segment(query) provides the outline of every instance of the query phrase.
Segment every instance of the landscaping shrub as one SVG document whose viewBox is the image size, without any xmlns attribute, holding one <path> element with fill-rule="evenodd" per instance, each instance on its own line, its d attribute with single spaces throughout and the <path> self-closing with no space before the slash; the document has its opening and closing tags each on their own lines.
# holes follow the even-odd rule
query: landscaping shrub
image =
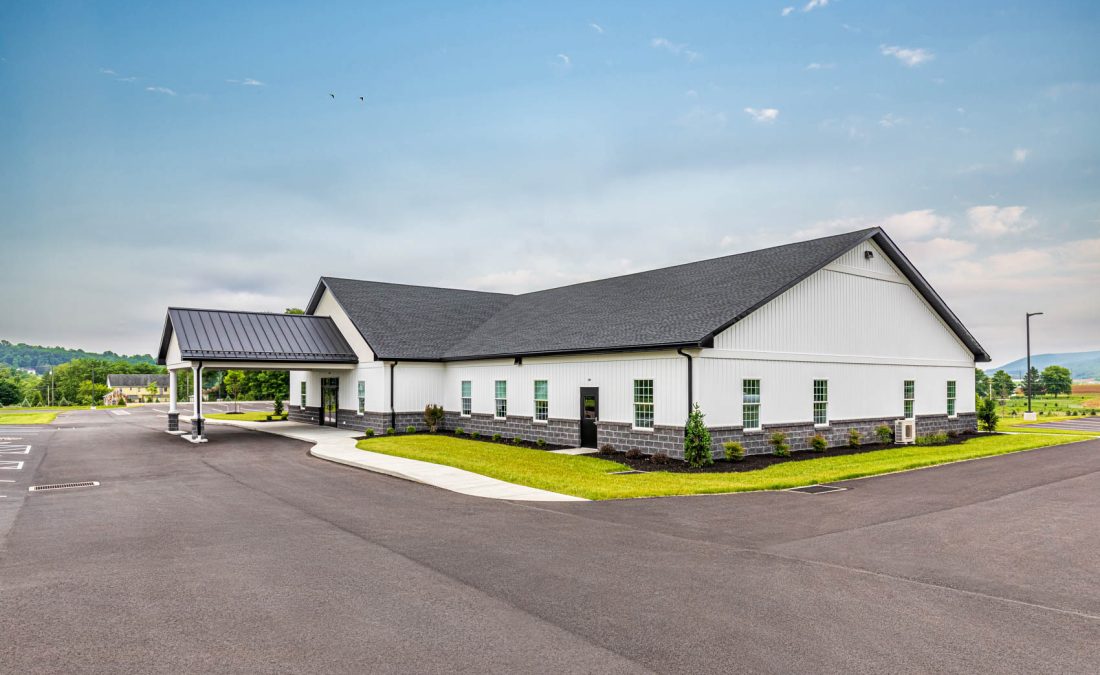
<svg viewBox="0 0 1100 675">
<path fill-rule="evenodd" d="M 444 421 L 444 411 L 441 406 L 434 404 L 429 404 L 425 407 L 424 414 L 424 420 L 430 433 L 435 433 L 438 427 Z"/>
<path fill-rule="evenodd" d="M 978 406 L 977 414 L 979 425 L 984 431 L 991 432 L 996 431 L 999 420 L 995 402 L 991 399 L 984 399 Z"/>
<path fill-rule="evenodd" d="M 668 454 L 664 452 L 658 452 L 651 456 L 650 461 L 655 464 L 661 464 L 659 465 L 669 464 L 670 458 Z"/>
<path fill-rule="evenodd" d="M 949 430 L 946 435 L 950 439 L 954 439 L 959 437 L 959 432 L 955 430 Z"/>
<path fill-rule="evenodd" d="M 364 435 L 367 437 L 371 437 L 375 434 L 375 430 L 372 428 L 366 428 L 364 431 Z"/>
<path fill-rule="evenodd" d="M 862 436 L 861 432 L 854 428 L 849 429 L 848 438 L 848 448 L 859 448 L 861 444 Z"/>
<path fill-rule="evenodd" d="M 790 445 L 787 439 L 787 435 L 783 432 L 774 432 L 769 439 L 774 449 L 773 454 L 779 457 L 790 457 Z"/>
<path fill-rule="evenodd" d="M 631 459 L 638 459 L 642 457 L 642 452 L 637 448 L 631 448 L 625 452 L 625 457 Z"/>
<path fill-rule="evenodd" d="M 946 433 L 940 432 L 916 437 L 915 444 L 919 446 L 927 446 L 943 444 L 948 441 L 948 437 Z"/>
<path fill-rule="evenodd" d="M 704 422 L 704 415 L 696 402 L 691 411 L 685 428 L 684 449 L 684 459 L 691 467 L 698 468 L 713 464 L 711 435 Z"/>
<path fill-rule="evenodd" d="M 284 411 L 284 405 L 282 400 L 280 396 L 276 396 L 273 402 L 273 411 L 275 416 L 281 416 Z"/>
<path fill-rule="evenodd" d="M 470 432 L 470 438 L 472 439 L 476 439 L 480 438 L 480 433 L 477 431 L 474 431 Z"/>
<path fill-rule="evenodd" d="M 828 441 L 822 434 L 816 434 L 809 439 L 810 449 L 815 452 L 823 453 L 827 451 L 828 447 Z"/>
<path fill-rule="evenodd" d="M 416 427 L 413 425 L 408 425 L 405 430 L 407 434 L 408 433 L 411 434 L 416 432 Z"/>
<path fill-rule="evenodd" d="M 743 460 L 745 455 L 745 451 L 743 445 L 739 442 L 733 441 L 723 442 L 723 446 L 726 460 L 735 462 Z"/>
<path fill-rule="evenodd" d="M 546 447 L 546 443 L 545 439 L 541 438 L 537 438 L 536 443 L 537 447 L 541 449 Z"/>
<path fill-rule="evenodd" d="M 522 443 L 522 438 L 518 436 L 517 436 L 512 439 L 513 444 L 517 445 Z"/>
<path fill-rule="evenodd" d="M 388 427 L 386 430 L 386 434 L 389 435 L 393 435 L 397 432 L 396 431 L 393 427 Z"/>
<path fill-rule="evenodd" d="M 605 444 L 599 447 L 599 453 L 603 455 L 613 455 L 617 452 L 613 445 L 609 444 Z"/>
<path fill-rule="evenodd" d="M 894 442 L 894 431 L 888 424 L 883 424 L 875 427 L 875 433 L 880 443 L 887 444 Z"/>
<path fill-rule="evenodd" d="M 464 429 L 461 427 L 456 427 L 454 431 L 454 434 L 458 436 L 464 435 Z"/>
<path fill-rule="evenodd" d="M 492 440 L 495 442 L 500 442 L 502 438 L 501 434 L 497 433 L 496 433 L 492 435 Z"/>
</svg>

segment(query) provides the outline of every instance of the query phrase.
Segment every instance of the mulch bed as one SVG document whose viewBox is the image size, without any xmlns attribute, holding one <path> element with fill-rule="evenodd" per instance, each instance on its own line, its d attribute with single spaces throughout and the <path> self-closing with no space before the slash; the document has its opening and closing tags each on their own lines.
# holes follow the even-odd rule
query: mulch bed
<svg viewBox="0 0 1100 675">
<path fill-rule="evenodd" d="M 826 457 L 860 454 L 880 450 L 904 447 L 893 444 L 872 443 L 864 444 L 857 448 L 841 447 L 833 447 L 822 453 L 805 450 L 792 451 L 791 457 L 780 457 L 770 454 L 758 454 L 746 455 L 743 460 L 735 462 L 718 459 L 710 466 L 695 469 L 682 460 L 669 458 L 664 464 L 652 461 L 652 456 L 644 455 L 638 458 L 628 458 L 622 451 L 609 455 L 600 453 L 595 456 L 624 464 L 634 470 L 647 471 L 659 471 L 679 473 L 720 473 L 754 471 L 776 464 L 816 459 Z M 939 447 L 958 444 L 977 436 L 977 434 L 961 434 L 956 437 L 930 447 Z"/>
<path fill-rule="evenodd" d="M 440 430 L 433 434 L 427 431 L 418 431 L 410 433 L 402 431 L 391 435 L 395 437 L 402 436 L 429 435 L 451 437 L 460 440 L 472 440 L 482 442 L 499 444 L 514 447 L 521 447 L 533 449 L 550 450 L 564 449 L 572 446 L 557 445 L 548 443 L 541 446 L 532 441 L 522 441 L 515 443 L 510 439 L 502 437 L 498 442 L 490 436 L 484 436 L 472 437 L 469 432 L 457 436 L 451 431 Z M 372 436 L 358 436 L 353 440 L 367 440 L 387 437 L 386 433 L 377 433 Z"/>
</svg>

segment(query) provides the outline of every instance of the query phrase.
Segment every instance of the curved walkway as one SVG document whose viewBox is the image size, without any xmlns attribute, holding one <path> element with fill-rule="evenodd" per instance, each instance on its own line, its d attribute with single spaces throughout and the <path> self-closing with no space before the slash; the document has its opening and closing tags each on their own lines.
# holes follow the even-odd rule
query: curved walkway
<svg viewBox="0 0 1100 675">
<path fill-rule="evenodd" d="M 589 501 L 582 498 L 510 483 L 453 467 L 372 452 L 357 448 L 355 438 L 362 435 L 358 432 L 289 421 L 277 422 L 257 422 L 208 419 L 207 425 L 229 425 L 315 443 L 309 454 L 319 458 L 472 496 L 505 500 L 550 502 Z"/>
</svg>

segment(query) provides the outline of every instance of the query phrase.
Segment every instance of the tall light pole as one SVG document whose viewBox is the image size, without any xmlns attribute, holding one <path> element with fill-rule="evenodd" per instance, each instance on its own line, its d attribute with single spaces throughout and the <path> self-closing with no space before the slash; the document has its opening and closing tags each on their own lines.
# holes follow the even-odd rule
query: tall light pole
<svg viewBox="0 0 1100 675">
<path fill-rule="evenodd" d="M 1027 386 L 1028 408 L 1027 413 L 1032 414 L 1032 391 L 1031 362 L 1030 339 L 1030 317 L 1045 314 L 1042 312 L 1036 312 L 1034 313 L 1026 313 L 1026 337 L 1027 359 L 1027 365 L 1026 378 Z"/>
</svg>

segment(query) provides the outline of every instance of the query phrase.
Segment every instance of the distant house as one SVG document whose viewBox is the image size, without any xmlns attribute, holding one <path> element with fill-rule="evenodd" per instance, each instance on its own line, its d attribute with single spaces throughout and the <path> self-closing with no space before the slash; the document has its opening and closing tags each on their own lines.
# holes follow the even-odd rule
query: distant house
<svg viewBox="0 0 1100 675">
<path fill-rule="evenodd" d="M 111 390 L 104 398 L 104 404 L 109 405 L 117 404 L 121 398 L 129 403 L 146 401 L 155 402 L 168 401 L 170 381 L 168 374 L 110 374 L 107 378 L 107 385 Z M 150 383 L 156 383 L 156 395 L 151 394 L 149 388 Z"/>
<path fill-rule="evenodd" d="M 814 434 L 823 434 L 830 445 L 845 445 L 852 428 L 871 438 L 876 426 L 912 419 L 919 433 L 975 430 L 974 366 L 990 357 L 883 230 L 874 228 L 825 238 L 530 293 L 515 295 L 322 277 L 303 316 L 170 308 L 157 361 L 172 371 L 208 368 L 283 368 L 290 371 L 290 418 L 298 421 L 353 429 L 424 428 L 423 407 L 437 403 L 445 409 L 444 427 L 573 446 L 630 448 L 681 456 L 689 407 L 699 402 L 718 453 L 721 441 L 740 440 L 749 453 L 769 452 L 769 434 L 784 431 L 800 450 Z"/>
</svg>

